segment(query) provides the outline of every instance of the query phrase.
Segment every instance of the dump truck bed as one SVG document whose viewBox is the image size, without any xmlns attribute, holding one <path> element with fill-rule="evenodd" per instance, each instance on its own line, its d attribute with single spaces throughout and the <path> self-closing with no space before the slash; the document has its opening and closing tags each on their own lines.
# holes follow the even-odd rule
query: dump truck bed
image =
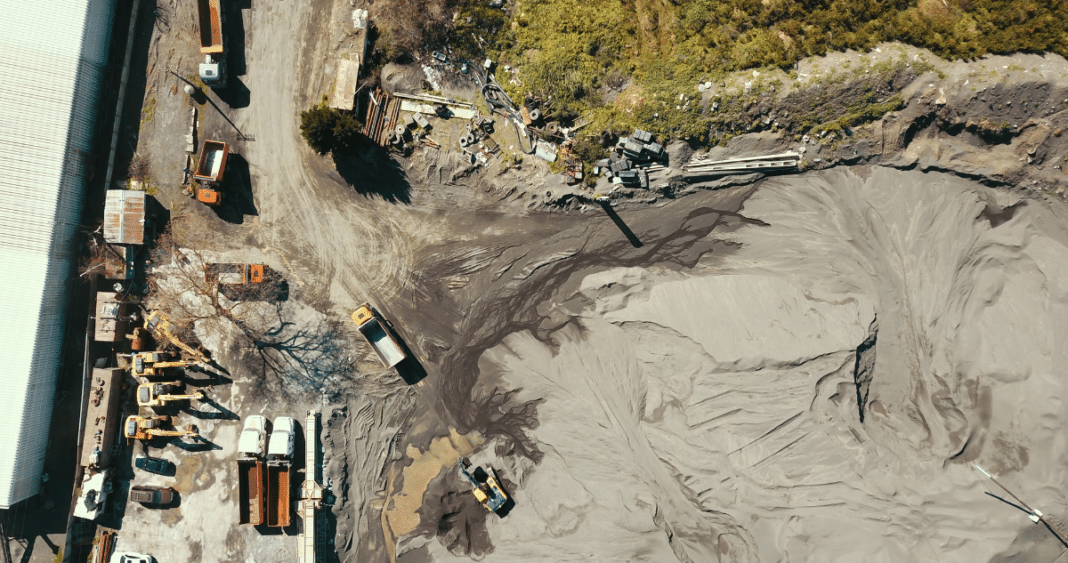
<svg viewBox="0 0 1068 563">
<path fill-rule="evenodd" d="M 218 141 L 206 140 L 195 172 L 193 176 L 195 180 L 214 183 L 222 181 L 226 163 L 230 149 L 227 143 Z"/>
<path fill-rule="evenodd" d="M 261 525 L 264 521 L 264 497 L 263 492 L 264 478 L 262 461 L 253 459 L 238 460 L 239 480 L 239 524 Z"/>
<path fill-rule="evenodd" d="M 205 54 L 222 53 L 224 49 L 223 45 L 220 0 L 197 0 L 198 6 L 201 52 Z"/>
<path fill-rule="evenodd" d="M 266 506 L 266 524 L 271 527 L 288 527 L 290 522 L 290 467 L 289 462 L 267 465 L 266 495 L 267 499 Z"/>
<path fill-rule="evenodd" d="M 391 368 L 395 366 L 405 358 L 405 354 L 398 344 L 388 332 L 386 328 L 378 318 L 372 318 L 357 327 L 375 350 L 386 367 Z"/>
</svg>

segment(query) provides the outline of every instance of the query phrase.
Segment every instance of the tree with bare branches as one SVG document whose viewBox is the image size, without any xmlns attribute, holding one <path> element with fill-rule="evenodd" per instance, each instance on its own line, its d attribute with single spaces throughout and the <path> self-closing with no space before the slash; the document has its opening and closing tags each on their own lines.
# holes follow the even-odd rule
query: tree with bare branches
<svg viewBox="0 0 1068 563">
<path fill-rule="evenodd" d="M 356 376 L 354 364 L 349 355 L 351 341 L 336 322 L 332 322 L 312 306 L 278 299 L 278 280 L 267 280 L 263 283 L 241 285 L 236 295 L 208 275 L 206 268 L 210 263 L 208 248 L 216 242 L 204 220 L 196 215 L 178 214 L 158 238 L 151 254 L 153 265 L 148 281 L 149 290 L 144 303 L 151 310 L 161 310 L 172 320 L 177 335 L 188 342 L 195 338 L 194 331 L 214 334 L 213 340 L 227 341 L 231 354 L 239 356 L 240 363 L 257 377 L 260 389 L 291 395 L 310 394 L 335 395 L 350 385 L 343 384 Z"/>
</svg>

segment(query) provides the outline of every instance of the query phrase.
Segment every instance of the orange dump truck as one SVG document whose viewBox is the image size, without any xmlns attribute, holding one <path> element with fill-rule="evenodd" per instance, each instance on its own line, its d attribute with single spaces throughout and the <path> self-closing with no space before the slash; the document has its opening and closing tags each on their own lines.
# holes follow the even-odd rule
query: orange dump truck
<svg viewBox="0 0 1068 563">
<path fill-rule="evenodd" d="M 218 189 L 222 181 L 230 151 L 230 144 L 221 141 L 205 140 L 197 166 L 193 174 L 193 179 L 200 184 L 196 194 L 198 200 L 209 205 L 220 205 L 222 201 L 222 194 Z"/>
<path fill-rule="evenodd" d="M 221 0 L 197 0 L 198 8 L 198 19 L 200 35 L 201 52 L 205 57 L 204 62 L 200 64 L 199 75 L 202 82 L 209 87 L 222 88 L 226 86 L 226 57 L 224 39 L 222 31 L 223 16 L 220 6 Z"/>
</svg>

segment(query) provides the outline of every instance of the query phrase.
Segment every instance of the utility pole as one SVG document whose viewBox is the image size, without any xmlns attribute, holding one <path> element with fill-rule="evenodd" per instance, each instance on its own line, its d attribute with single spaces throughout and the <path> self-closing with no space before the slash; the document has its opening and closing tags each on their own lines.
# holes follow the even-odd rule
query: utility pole
<svg viewBox="0 0 1068 563">
<path fill-rule="evenodd" d="M 254 139 L 254 137 L 243 133 L 236 125 L 217 105 L 205 91 L 204 97 L 218 112 L 237 132 L 240 136 L 241 140 L 249 141 Z M 168 68 L 168 71 L 177 78 L 184 82 L 195 91 L 199 91 L 199 87 L 194 84 L 173 70 Z"/>
</svg>

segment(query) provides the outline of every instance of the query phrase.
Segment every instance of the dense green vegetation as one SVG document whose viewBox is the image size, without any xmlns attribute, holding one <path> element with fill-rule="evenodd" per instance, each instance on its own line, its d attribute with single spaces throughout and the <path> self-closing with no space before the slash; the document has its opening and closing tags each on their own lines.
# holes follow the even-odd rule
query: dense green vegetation
<svg viewBox="0 0 1068 563">
<path fill-rule="evenodd" d="M 301 121 L 300 128 L 302 136 L 312 149 L 321 154 L 329 152 L 353 149 L 366 142 L 366 138 L 362 133 L 363 126 L 353 113 L 327 107 L 324 102 L 301 113 Z"/>
<path fill-rule="evenodd" d="M 699 139 L 709 131 L 699 103 L 686 101 L 697 94 L 694 87 L 699 80 L 714 80 L 733 70 L 766 67 L 786 68 L 804 57 L 844 49 L 869 49 L 879 42 L 896 40 L 926 48 L 945 58 L 967 58 L 989 53 L 1052 51 L 1068 57 L 1068 2 L 1027 0 L 732 0 L 514 0 L 507 3 L 507 12 L 488 8 L 486 0 L 429 0 L 419 3 L 423 19 L 434 25 L 411 25 L 404 29 L 385 20 L 381 50 L 394 56 L 405 49 L 435 48 L 448 43 L 457 56 L 478 60 L 485 54 L 518 70 L 518 84 L 508 84 L 508 76 L 498 75 L 516 101 L 529 97 L 543 103 L 551 115 L 591 113 L 598 125 L 624 128 L 639 123 L 657 133 Z M 374 5 L 386 11 L 407 4 L 401 0 L 381 0 Z M 632 85 L 610 104 L 606 104 L 607 95 Z"/>
<path fill-rule="evenodd" d="M 521 85 L 512 87 L 514 95 L 530 95 L 550 102 L 554 110 L 564 112 L 594 110 L 600 122 L 639 122 L 658 132 L 680 137 L 701 136 L 704 126 L 698 104 L 684 105 L 698 80 L 719 78 L 724 72 L 757 67 L 786 67 L 804 57 L 842 49 L 868 49 L 881 41 L 897 40 L 930 49 L 942 57 L 955 58 L 1020 51 L 1053 51 L 1068 56 L 1068 2 L 1006 0 L 735 0 L 519 0 L 512 9 L 511 24 L 496 41 L 500 61 L 518 68 Z M 604 86 L 615 76 L 633 76 L 638 86 L 610 108 L 602 109 Z"/>
</svg>

